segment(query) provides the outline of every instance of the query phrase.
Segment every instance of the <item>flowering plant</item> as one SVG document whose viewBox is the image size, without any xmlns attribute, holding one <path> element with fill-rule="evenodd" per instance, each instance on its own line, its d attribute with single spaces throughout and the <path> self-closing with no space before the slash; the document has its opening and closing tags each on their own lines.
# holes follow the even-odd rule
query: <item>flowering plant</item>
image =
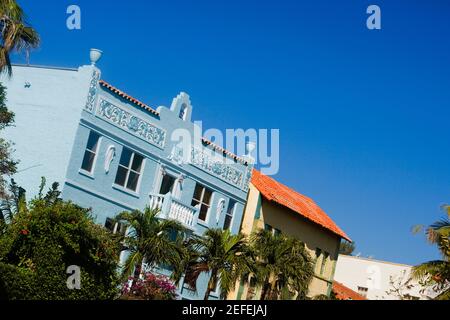
<svg viewBox="0 0 450 320">
<path fill-rule="evenodd" d="M 137 279 L 133 277 L 128 278 L 128 281 L 123 285 L 122 290 L 122 299 L 133 300 L 175 300 L 177 295 L 176 294 L 176 286 L 172 283 L 168 277 L 161 275 L 157 275 L 147 272 L 142 277 Z"/>
</svg>

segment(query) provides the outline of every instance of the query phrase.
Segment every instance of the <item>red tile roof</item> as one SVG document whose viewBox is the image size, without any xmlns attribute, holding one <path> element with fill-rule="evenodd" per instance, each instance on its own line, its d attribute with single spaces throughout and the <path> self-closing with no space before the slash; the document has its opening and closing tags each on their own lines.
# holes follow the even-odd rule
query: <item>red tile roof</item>
<svg viewBox="0 0 450 320">
<path fill-rule="evenodd" d="M 280 183 L 254 169 L 251 182 L 261 193 L 266 198 L 292 210 L 307 219 L 325 228 L 339 236 L 351 242 L 351 240 L 334 222 L 313 200 Z"/>
<path fill-rule="evenodd" d="M 100 80 L 99 83 L 102 87 L 104 87 L 123 98 L 131 102 L 155 115 L 159 116 L 159 112 L 158 112 L 151 107 L 144 103 L 136 99 L 122 91 L 103 80 Z"/>
<path fill-rule="evenodd" d="M 336 281 L 334 281 L 333 284 L 332 289 L 335 294 L 337 299 L 340 300 L 367 300 L 366 298 L 351 289 Z"/>
<path fill-rule="evenodd" d="M 220 146 L 215 144 L 209 140 L 203 137 L 202 140 L 202 141 L 205 145 L 209 146 L 215 150 L 216 150 L 223 153 L 223 154 L 228 156 L 237 161 L 242 163 L 246 165 L 248 165 L 248 161 L 232 153 Z"/>
</svg>

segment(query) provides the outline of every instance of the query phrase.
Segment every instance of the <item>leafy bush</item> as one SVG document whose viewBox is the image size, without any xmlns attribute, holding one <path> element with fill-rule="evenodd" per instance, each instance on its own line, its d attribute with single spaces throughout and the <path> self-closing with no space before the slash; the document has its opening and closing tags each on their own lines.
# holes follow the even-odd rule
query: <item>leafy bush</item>
<svg viewBox="0 0 450 320">
<path fill-rule="evenodd" d="M 132 277 L 123 285 L 122 294 L 122 299 L 127 300 L 172 300 L 176 299 L 176 287 L 167 277 L 160 275 L 155 275 L 151 273 L 146 273 L 143 278 L 136 279 Z"/>
<path fill-rule="evenodd" d="M 59 197 L 58 187 L 56 183 L 46 196 L 41 195 L 26 205 L 19 206 L 19 211 L 15 213 L 9 223 L 3 226 L 0 236 L 0 299 L 36 299 L 40 300 L 103 299 L 110 299 L 116 297 L 120 288 L 117 274 L 118 264 L 119 243 L 113 235 L 104 228 L 96 224 L 90 214 L 90 210 L 82 208 L 70 202 L 62 201 Z M 81 290 L 70 290 L 67 286 L 67 280 L 70 275 L 66 273 L 67 267 L 73 265 L 79 266 L 81 271 Z"/>
</svg>

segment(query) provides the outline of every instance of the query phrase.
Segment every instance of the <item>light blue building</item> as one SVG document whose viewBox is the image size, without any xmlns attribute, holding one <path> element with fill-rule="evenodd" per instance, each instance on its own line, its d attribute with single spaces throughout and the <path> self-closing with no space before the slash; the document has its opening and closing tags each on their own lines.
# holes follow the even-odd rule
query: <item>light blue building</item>
<svg viewBox="0 0 450 320">
<path fill-rule="evenodd" d="M 59 181 L 62 185 L 64 199 L 69 199 L 85 207 L 91 207 L 98 223 L 108 226 L 112 217 L 124 210 L 142 209 L 147 206 L 161 208 L 161 218 L 170 218 L 178 220 L 195 233 L 200 235 L 208 228 L 229 228 L 234 234 L 239 232 L 252 170 L 251 158 L 247 155 L 240 157 L 233 155 L 196 134 L 198 129 L 191 120 L 193 110 L 189 96 L 183 92 L 174 98 L 170 107 L 159 107 L 155 109 L 129 96 L 101 79 L 101 72 L 94 64 L 102 55 L 94 50 L 90 52 L 92 65 L 71 69 L 19 66 L 13 68 L 14 75 L 12 79 L 2 79 L 8 88 L 8 105 L 16 114 L 17 127 L 7 130 L 7 138 L 15 141 L 16 154 L 21 160 L 17 182 L 35 195 L 40 176 L 46 176 L 49 181 Z M 185 288 L 179 288 L 183 298 L 196 299 L 203 296 L 206 289 L 207 275 L 198 282 L 198 296 Z M 181 144 L 176 138 L 181 129 L 190 136 L 189 150 L 180 148 Z M 218 298 L 217 293 L 213 293 L 211 299 Z"/>
</svg>

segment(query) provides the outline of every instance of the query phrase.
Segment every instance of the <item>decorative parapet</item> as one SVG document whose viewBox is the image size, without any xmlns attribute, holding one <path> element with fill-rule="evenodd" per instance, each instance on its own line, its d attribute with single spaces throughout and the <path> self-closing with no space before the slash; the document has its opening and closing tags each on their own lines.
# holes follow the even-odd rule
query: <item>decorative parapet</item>
<svg viewBox="0 0 450 320">
<path fill-rule="evenodd" d="M 91 113 L 94 113 L 94 107 L 98 89 L 98 82 L 100 77 L 100 73 L 99 71 L 95 69 L 92 74 L 88 95 L 87 101 L 85 106 L 85 110 Z"/>
<path fill-rule="evenodd" d="M 103 99 L 99 101 L 96 115 L 100 118 L 154 145 L 162 149 L 164 148 L 166 136 L 166 131 L 117 106 Z"/>
<path fill-rule="evenodd" d="M 212 156 L 203 150 L 193 147 L 192 146 L 191 155 L 191 164 L 243 190 L 248 192 L 248 185 L 250 181 L 253 166 L 249 163 L 244 170 L 240 170 L 231 165 L 227 163 L 226 158 L 221 159 Z"/>
</svg>

